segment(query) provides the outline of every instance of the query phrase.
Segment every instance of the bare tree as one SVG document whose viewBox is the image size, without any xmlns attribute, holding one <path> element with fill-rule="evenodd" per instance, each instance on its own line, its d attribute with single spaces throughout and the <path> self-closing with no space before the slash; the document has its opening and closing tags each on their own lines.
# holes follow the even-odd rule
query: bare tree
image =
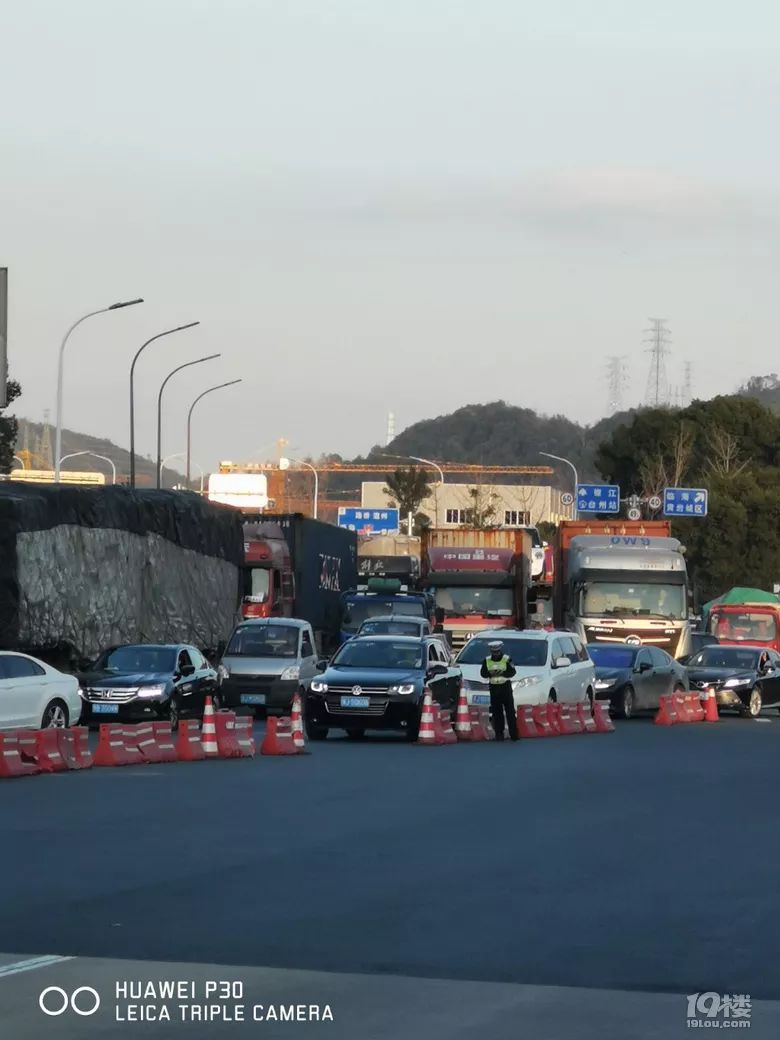
<svg viewBox="0 0 780 1040">
<path fill-rule="evenodd" d="M 739 442 L 735 436 L 721 427 L 714 427 L 708 434 L 706 442 L 709 453 L 705 468 L 710 472 L 720 477 L 734 477 L 743 472 L 749 466 L 749 460 L 741 459 Z"/>
</svg>

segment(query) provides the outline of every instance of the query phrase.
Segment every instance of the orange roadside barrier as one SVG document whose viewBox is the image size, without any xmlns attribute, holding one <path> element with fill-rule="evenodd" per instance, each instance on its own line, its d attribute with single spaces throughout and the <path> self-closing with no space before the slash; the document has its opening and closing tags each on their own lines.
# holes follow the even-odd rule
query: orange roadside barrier
<svg viewBox="0 0 780 1040">
<path fill-rule="evenodd" d="M 471 727 L 470 734 L 471 732 L 470 740 L 475 742 L 486 741 L 488 738 L 488 734 L 483 728 L 479 707 L 474 705 L 468 707 Z"/>
<path fill-rule="evenodd" d="M 224 710 L 215 713 L 214 720 L 217 744 L 220 758 L 228 758 L 239 757 L 240 753 L 237 740 L 235 725 L 236 717 L 234 712 Z"/>
<path fill-rule="evenodd" d="M 14 777 L 38 774 L 39 770 L 37 763 L 26 755 L 23 757 L 18 733 L 0 733 L 0 777 Z"/>
<path fill-rule="evenodd" d="M 596 724 L 591 711 L 590 703 L 579 702 L 576 709 L 578 718 L 581 724 L 582 732 L 589 733 L 593 733 L 597 732 Z"/>
<path fill-rule="evenodd" d="M 239 757 L 254 757 L 256 750 L 255 741 L 253 733 L 254 720 L 253 716 L 238 716 L 235 721 L 236 740 Z"/>
<path fill-rule="evenodd" d="M 434 705 L 435 713 L 438 717 L 438 721 L 439 729 L 443 737 L 443 743 L 448 744 L 452 744 L 457 743 L 457 736 L 453 729 L 451 719 L 451 714 L 449 710 L 441 709 L 438 705 Z"/>
<path fill-rule="evenodd" d="M 538 738 L 540 734 L 534 721 L 532 712 L 533 712 L 532 706 L 528 705 L 519 705 L 516 710 L 516 714 L 518 735 L 522 738 Z"/>
<path fill-rule="evenodd" d="M 299 754 L 294 746 L 290 718 L 286 717 L 280 718 L 271 716 L 267 719 L 265 736 L 261 746 L 261 754 L 269 756 L 282 756 Z"/>
<path fill-rule="evenodd" d="M 546 704 L 546 712 L 550 730 L 550 735 L 560 735 L 562 731 L 561 728 L 560 706 L 559 702 L 549 701 Z"/>
<path fill-rule="evenodd" d="M 174 762 L 178 760 L 178 755 L 171 728 L 170 722 L 160 720 L 152 723 L 152 727 L 158 756 L 157 762 Z"/>
<path fill-rule="evenodd" d="M 659 709 L 653 722 L 657 725 L 670 726 L 679 722 L 674 696 L 665 694 L 660 696 L 659 701 Z"/>
<path fill-rule="evenodd" d="M 566 704 L 561 704 L 559 707 L 559 726 L 561 735 L 573 735 L 580 732 L 580 727 L 572 717 L 572 712 L 574 712 L 576 719 L 576 710 L 573 706 Z"/>
<path fill-rule="evenodd" d="M 59 734 L 62 730 L 49 728 L 35 731 L 36 751 L 36 761 L 41 772 L 59 772 L 68 770 L 68 764 L 61 750 Z"/>
<path fill-rule="evenodd" d="M 551 737 L 559 734 L 559 730 L 553 730 L 549 720 L 548 703 L 535 705 L 532 708 L 532 717 L 536 725 L 539 737 Z"/>
<path fill-rule="evenodd" d="M 181 761 L 195 761 L 202 760 L 206 757 L 201 740 L 200 730 L 197 720 L 180 720 L 179 722 L 176 745 L 177 758 Z"/>
<path fill-rule="evenodd" d="M 602 703 L 596 701 L 593 705 L 593 715 L 596 726 L 596 732 L 603 733 L 614 732 L 615 728 L 609 715 L 607 707 Z"/>
</svg>

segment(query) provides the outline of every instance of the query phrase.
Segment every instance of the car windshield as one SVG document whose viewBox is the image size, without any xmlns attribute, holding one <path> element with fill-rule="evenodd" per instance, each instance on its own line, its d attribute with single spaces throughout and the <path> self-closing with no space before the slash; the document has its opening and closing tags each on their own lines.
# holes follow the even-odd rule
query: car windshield
<svg viewBox="0 0 780 1040">
<path fill-rule="evenodd" d="M 342 623 L 342 630 L 355 633 L 365 620 L 373 617 L 390 614 L 411 616 L 423 618 L 426 616 L 423 602 L 414 600 L 406 601 L 370 598 L 358 599 L 345 605 Z"/>
<path fill-rule="evenodd" d="M 608 646 L 588 645 L 589 654 L 597 668 L 623 669 L 632 668 L 638 650 L 627 646 Z"/>
<path fill-rule="evenodd" d="M 377 635 L 381 634 L 419 636 L 420 632 L 420 623 L 415 621 L 395 621 L 384 620 L 380 621 L 368 621 L 363 623 L 360 628 L 358 633 L 361 637 L 365 635 Z"/>
<path fill-rule="evenodd" d="M 774 615 L 756 612 L 730 612 L 714 610 L 711 616 L 709 626 L 712 633 L 722 640 L 753 642 L 773 642 L 777 636 L 777 625 Z"/>
<path fill-rule="evenodd" d="M 171 647 L 140 646 L 120 647 L 107 653 L 98 666 L 104 670 L 117 673 L 173 673 L 176 662 L 176 651 Z"/>
<path fill-rule="evenodd" d="M 691 658 L 688 664 L 690 668 L 705 667 L 722 668 L 746 670 L 752 670 L 757 668 L 760 652 L 718 645 L 713 645 L 701 650 Z"/>
<path fill-rule="evenodd" d="M 238 627 L 231 638 L 226 651 L 226 656 L 240 656 L 260 658 L 293 658 L 297 656 L 299 629 L 289 625 L 247 625 Z"/>
<path fill-rule="evenodd" d="M 580 598 L 580 616 L 592 617 L 615 616 L 642 616 L 672 619 L 683 619 L 686 615 L 686 601 L 684 586 L 650 583 L 592 581 L 583 586 Z"/>
<path fill-rule="evenodd" d="M 503 639 L 503 653 L 509 655 L 515 667 L 540 667 L 545 665 L 547 658 L 548 644 L 545 639 L 527 638 L 529 639 Z M 490 653 L 489 643 L 496 638 L 476 638 L 469 641 L 457 657 L 457 664 L 481 664 Z"/>
<path fill-rule="evenodd" d="M 434 588 L 436 607 L 444 611 L 445 617 L 486 616 L 511 616 L 513 612 L 513 590 L 509 588 L 495 588 L 475 586 L 445 586 Z"/>
<path fill-rule="evenodd" d="M 344 668 L 370 668 L 408 670 L 423 668 L 424 643 L 416 641 L 399 641 L 384 639 L 361 639 L 344 644 L 331 661 L 331 665 Z"/>
</svg>

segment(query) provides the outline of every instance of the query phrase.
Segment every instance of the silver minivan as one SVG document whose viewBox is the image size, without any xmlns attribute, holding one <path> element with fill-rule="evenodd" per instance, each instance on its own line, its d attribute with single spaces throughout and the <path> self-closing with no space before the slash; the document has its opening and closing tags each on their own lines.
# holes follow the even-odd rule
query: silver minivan
<svg viewBox="0 0 780 1040">
<path fill-rule="evenodd" d="M 218 667 L 219 685 L 217 697 L 220 706 L 224 708 L 250 710 L 259 715 L 289 715 L 293 695 L 298 690 L 302 692 L 311 678 L 317 673 L 318 658 L 315 646 L 313 630 L 308 622 L 291 618 L 244 619 L 233 631 Z"/>
</svg>

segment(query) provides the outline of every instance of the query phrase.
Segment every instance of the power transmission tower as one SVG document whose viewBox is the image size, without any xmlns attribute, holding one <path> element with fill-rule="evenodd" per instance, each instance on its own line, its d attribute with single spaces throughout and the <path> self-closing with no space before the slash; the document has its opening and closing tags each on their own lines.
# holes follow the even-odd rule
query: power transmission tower
<svg viewBox="0 0 780 1040">
<path fill-rule="evenodd" d="M 651 356 L 651 361 L 647 384 L 645 399 L 646 405 L 650 407 L 663 407 L 669 405 L 670 388 L 668 382 L 665 358 L 670 352 L 670 332 L 666 325 L 665 319 L 650 318 L 651 326 L 646 332 L 647 351 Z"/>
<path fill-rule="evenodd" d="M 385 441 L 386 446 L 390 444 L 395 437 L 395 414 L 390 410 L 387 417 L 386 442 Z"/>
<path fill-rule="evenodd" d="M 45 469 L 54 470 L 54 463 L 52 451 L 50 424 L 49 422 L 50 414 L 49 410 L 45 410 L 43 423 L 37 453 L 40 458 Z"/>
<path fill-rule="evenodd" d="M 628 385 L 628 378 L 626 368 L 626 358 L 621 356 L 610 356 L 607 360 L 607 385 L 608 391 L 607 414 L 615 414 L 623 409 L 623 393 Z"/>
<path fill-rule="evenodd" d="M 686 406 L 691 404 L 693 398 L 692 383 L 692 366 L 691 362 L 686 362 L 684 366 L 684 380 L 683 395 L 684 403 Z"/>
</svg>

